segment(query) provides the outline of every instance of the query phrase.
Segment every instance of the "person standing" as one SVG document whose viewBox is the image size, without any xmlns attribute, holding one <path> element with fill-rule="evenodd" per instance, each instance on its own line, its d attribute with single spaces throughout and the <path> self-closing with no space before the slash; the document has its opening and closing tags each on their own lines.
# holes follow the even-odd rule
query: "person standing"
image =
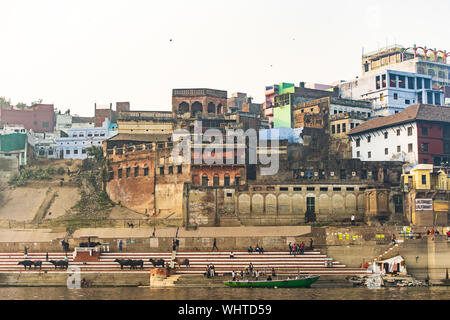
<svg viewBox="0 0 450 320">
<path fill-rule="evenodd" d="M 47 251 L 46 253 L 46 260 L 48 263 L 49 260 L 49 256 Z"/>
<path fill-rule="evenodd" d="M 354 227 L 355 223 L 355 218 L 354 214 L 352 214 L 351 219 L 351 223 Z"/>
<path fill-rule="evenodd" d="M 218 252 L 219 250 L 217 246 L 216 239 L 217 238 L 214 238 L 213 243 L 212 251 L 214 251 L 214 249 L 217 249 Z"/>
<path fill-rule="evenodd" d="M 251 274 L 253 271 L 253 265 L 250 261 L 249 270 Z"/>
<path fill-rule="evenodd" d="M 297 245 L 295 242 L 292 248 L 293 254 L 295 258 L 296 255 Z"/>
<path fill-rule="evenodd" d="M 300 254 L 303 255 L 304 253 L 305 245 L 303 241 L 300 245 Z"/>
<path fill-rule="evenodd" d="M 289 253 L 291 256 L 292 252 L 292 245 L 290 241 L 289 243 Z"/>
<path fill-rule="evenodd" d="M 24 246 L 24 258 L 27 258 L 28 252 L 28 247 L 26 246 Z"/>
<path fill-rule="evenodd" d="M 122 250 L 123 243 L 121 239 L 119 242 L 119 251 L 123 251 Z"/>
<path fill-rule="evenodd" d="M 310 250 L 313 251 L 313 240 L 314 239 L 310 238 Z"/>
</svg>

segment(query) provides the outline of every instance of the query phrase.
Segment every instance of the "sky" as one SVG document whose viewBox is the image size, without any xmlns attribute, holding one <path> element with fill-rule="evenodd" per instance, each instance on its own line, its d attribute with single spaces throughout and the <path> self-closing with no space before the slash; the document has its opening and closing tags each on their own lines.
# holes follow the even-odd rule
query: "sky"
<svg viewBox="0 0 450 320">
<path fill-rule="evenodd" d="M 11 99 L 12 103 L 24 102 L 28 104 L 40 99 L 63 111 L 70 109 L 72 114 L 94 116 L 94 104 L 105 105 L 119 101 L 130 101 L 132 110 L 171 110 L 172 88 L 210 88 L 228 91 L 228 97 L 234 92 L 245 92 L 257 102 L 264 102 L 264 86 L 282 82 L 291 82 L 297 85 L 302 81 L 329 84 L 336 81 L 353 79 L 361 74 L 361 54 L 389 45 L 398 44 L 409 46 L 418 45 L 450 51 L 449 24 L 450 0 L 409 1 L 335 0 L 308 1 L 296 0 L 167 0 L 163 1 L 115 0 L 0 0 L 0 95 Z"/>
</svg>

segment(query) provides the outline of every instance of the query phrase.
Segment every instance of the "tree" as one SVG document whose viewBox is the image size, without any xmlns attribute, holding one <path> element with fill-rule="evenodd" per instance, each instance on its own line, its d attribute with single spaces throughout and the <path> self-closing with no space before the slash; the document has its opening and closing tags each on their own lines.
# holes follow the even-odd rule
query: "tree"
<svg viewBox="0 0 450 320">
<path fill-rule="evenodd" d="M 5 97 L 0 97 L 0 108 L 5 109 L 7 109 L 11 107 L 11 101 L 6 99 Z"/>
<path fill-rule="evenodd" d="M 26 103 L 20 102 L 16 104 L 16 108 L 23 109 L 24 109 L 28 106 L 25 104 Z"/>
</svg>

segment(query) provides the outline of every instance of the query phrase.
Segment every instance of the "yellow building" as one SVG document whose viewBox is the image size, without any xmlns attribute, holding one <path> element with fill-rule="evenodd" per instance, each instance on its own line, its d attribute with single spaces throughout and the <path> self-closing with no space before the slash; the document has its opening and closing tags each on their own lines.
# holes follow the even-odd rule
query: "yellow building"
<svg viewBox="0 0 450 320">
<path fill-rule="evenodd" d="M 434 172 L 432 164 L 418 164 L 402 175 L 402 181 L 404 186 L 405 198 L 405 204 L 406 215 L 410 222 L 415 225 L 429 227 L 438 225 L 445 226 L 449 225 L 448 219 L 450 208 L 449 204 L 450 200 L 450 176 L 445 171 L 441 170 Z"/>
<path fill-rule="evenodd" d="M 120 112 L 117 121 L 119 134 L 123 133 L 132 134 L 173 134 L 175 123 L 171 112 L 157 111 L 127 111 L 125 112 Z"/>
</svg>

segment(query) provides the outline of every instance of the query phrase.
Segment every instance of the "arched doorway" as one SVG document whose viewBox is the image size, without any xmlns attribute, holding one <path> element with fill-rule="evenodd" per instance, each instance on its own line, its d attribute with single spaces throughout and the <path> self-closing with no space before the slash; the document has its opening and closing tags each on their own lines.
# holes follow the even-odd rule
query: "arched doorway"
<svg viewBox="0 0 450 320">
<path fill-rule="evenodd" d="M 180 103 L 178 109 L 179 111 L 184 113 L 189 112 L 189 104 L 185 102 L 181 102 L 183 103 Z"/>
<path fill-rule="evenodd" d="M 191 106 L 191 115 L 194 116 L 195 116 L 196 113 L 202 113 L 203 109 L 203 105 L 199 102 L 195 101 L 197 102 L 194 102 Z"/>
<path fill-rule="evenodd" d="M 222 114 L 223 112 L 222 104 L 219 103 L 217 106 L 217 114 Z"/>
<path fill-rule="evenodd" d="M 209 113 L 215 113 L 216 109 L 214 103 L 210 102 L 209 104 L 208 102 L 207 111 Z"/>
</svg>

